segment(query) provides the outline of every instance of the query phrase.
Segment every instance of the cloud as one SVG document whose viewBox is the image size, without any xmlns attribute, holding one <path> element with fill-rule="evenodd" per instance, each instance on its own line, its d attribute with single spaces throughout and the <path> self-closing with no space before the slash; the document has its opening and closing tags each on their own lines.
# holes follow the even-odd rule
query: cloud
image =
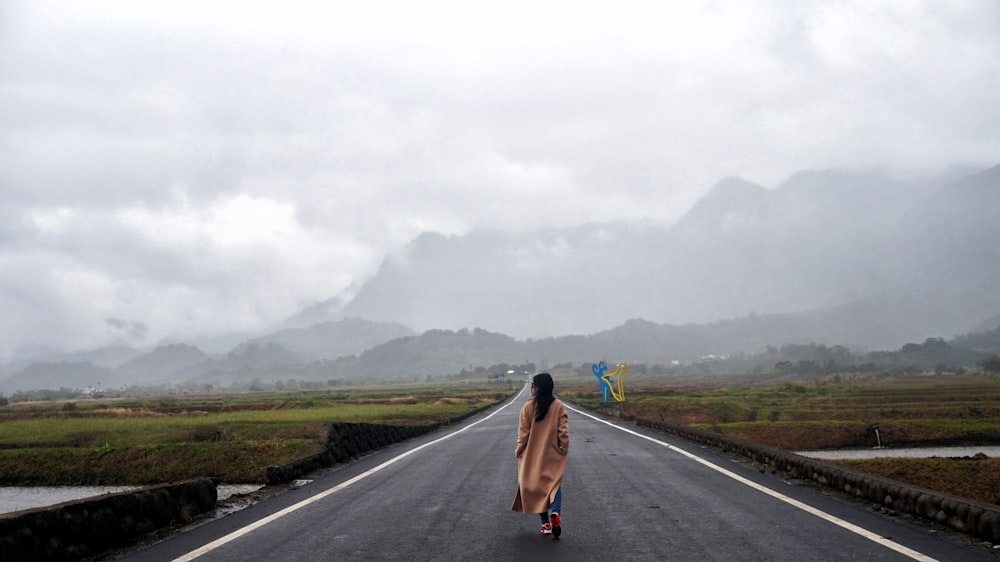
<svg viewBox="0 0 1000 562">
<path fill-rule="evenodd" d="M 113 337 L 125 339 L 129 343 L 142 342 L 146 336 L 148 331 L 145 325 L 140 322 L 131 322 L 116 318 L 106 318 L 105 323 L 108 328 L 108 333 Z"/>
<path fill-rule="evenodd" d="M 0 19 L 0 248 L 0 302 L 14 312 L 0 323 L 0 359 L 28 345 L 95 346 L 110 337 L 106 318 L 146 327 L 146 342 L 188 333 L 262 328 L 371 275 L 385 256 L 427 229 L 454 235 L 486 228 L 516 230 L 625 218 L 671 223 L 718 180 L 732 175 L 774 187 L 799 170 L 837 167 L 876 168 L 899 174 L 934 172 L 954 164 L 993 165 L 1000 150 L 1000 120 L 992 94 L 1000 88 L 1000 5 L 990 0 L 860 2 L 709 1 L 680 3 L 468 2 L 176 2 L 153 4 L 105 0 L 85 3 L 39 0 L 7 3 Z"/>
</svg>

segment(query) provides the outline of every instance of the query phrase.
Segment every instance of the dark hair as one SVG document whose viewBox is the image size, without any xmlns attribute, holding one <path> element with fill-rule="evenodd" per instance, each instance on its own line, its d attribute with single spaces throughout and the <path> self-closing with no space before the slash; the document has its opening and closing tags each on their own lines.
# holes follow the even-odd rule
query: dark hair
<svg viewBox="0 0 1000 562">
<path fill-rule="evenodd" d="M 548 411 L 549 407 L 555 399 L 553 395 L 554 386 L 554 382 L 550 374 L 544 372 L 535 375 L 532 380 L 532 384 L 536 387 L 536 393 L 534 399 L 536 416 L 534 421 L 542 421 L 545 417 Z"/>
</svg>

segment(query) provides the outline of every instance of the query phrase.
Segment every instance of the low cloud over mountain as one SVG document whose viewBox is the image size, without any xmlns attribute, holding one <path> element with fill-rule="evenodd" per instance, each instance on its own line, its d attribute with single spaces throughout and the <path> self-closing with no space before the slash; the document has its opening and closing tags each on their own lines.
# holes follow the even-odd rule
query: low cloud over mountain
<svg viewBox="0 0 1000 562">
<path fill-rule="evenodd" d="M 611 358 L 657 364 L 695 361 L 704 356 L 761 352 L 787 344 L 845 346 L 858 350 L 894 350 L 926 340 L 934 360 L 958 357 L 956 365 L 969 366 L 992 348 L 972 345 L 975 351 L 946 354 L 933 345 L 962 334 L 995 330 L 1000 322 L 1000 224 L 993 215 L 1000 206 L 1000 168 L 996 167 L 939 181 L 898 181 L 878 176 L 827 171 L 799 173 L 773 191 L 735 177 L 720 182 L 672 227 L 617 221 L 536 230 L 524 235 L 489 230 L 451 238 L 430 232 L 417 237 L 404 251 L 388 256 L 375 277 L 344 294 L 304 309 L 271 334 L 249 338 L 221 353 L 207 353 L 189 343 L 164 344 L 149 352 L 119 347 L 45 358 L 5 368 L 10 375 L 0 389 L 160 384 L 185 380 L 224 386 L 258 380 L 420 379 L 484 365 L 525 362 L 576 362 Z"/>
<path fill-rule="evenodd" d="M 878 176 L 833 172 L 801 172 L 773 191 L 736 178 L 722 181 L 671 227 L 618 222 L 596 223 L 573 228 L 540 230 L 527 234 L 508 234 L 496 231 L 449 237 L 426 232 L 403 251 L 386 259 L 377 274 L 334 317 L 353 316 L 403 323 L 416 329 L 478 327 L 524 338 L 600 331 L 635 317 L 670 324 L 701 323 L 756 314 L 802 314 L 830 320 L 830 326 L 805 336 L 868 347 L 891 347 L 932 335 L 949 336 L 975 329 L 1000 312 L 1000 224 L 993 215 L 1000 197 L 1000 166 L 937 185 L 922 181 L 903 182 Z"/>
</svg>

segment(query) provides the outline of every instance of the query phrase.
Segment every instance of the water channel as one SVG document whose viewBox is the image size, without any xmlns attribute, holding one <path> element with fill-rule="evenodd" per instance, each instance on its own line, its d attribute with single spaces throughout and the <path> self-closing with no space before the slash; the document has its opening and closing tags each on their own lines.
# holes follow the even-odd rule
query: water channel
<svg viewBox="0 0 1000 562">
<path fill-rule="evenodd" d="M 1000 446 L 962 446 L 958 447 L 882 448 L 843 450 L 794 451 L 799 455 L 811 458 L 833 460 L 855 459 L 890 458 L 971 457 L 981 452 L 991 458 L 1000 457 Z"/>
<path fill-rule="evenodd" d="M 93 487 L 61 486 L 59 487 L 0 487 L 0 514 L 54 505 L 65 502 L 136 489 L 134 486 L 116 487 Z M 219 485 L 217 489 L 219 501 L 237 494 L 245 494 L 261 489 L 260 485 Z"/>
</svg>

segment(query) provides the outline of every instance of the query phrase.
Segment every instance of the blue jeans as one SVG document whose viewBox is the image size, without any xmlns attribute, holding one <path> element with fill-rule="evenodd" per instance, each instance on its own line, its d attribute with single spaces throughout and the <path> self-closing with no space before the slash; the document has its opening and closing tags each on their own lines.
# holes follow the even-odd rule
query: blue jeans
<svg viewBox="0 0 1000 562">
<path fill-rule="evenodd" d="M 549 512 L 561 512 L 561 499 L 562 501 L 561 487 L 558 489 L 553 502 L 548 512 L 540 514 L 542 524 L 549 523 Z"/>
</svg>

